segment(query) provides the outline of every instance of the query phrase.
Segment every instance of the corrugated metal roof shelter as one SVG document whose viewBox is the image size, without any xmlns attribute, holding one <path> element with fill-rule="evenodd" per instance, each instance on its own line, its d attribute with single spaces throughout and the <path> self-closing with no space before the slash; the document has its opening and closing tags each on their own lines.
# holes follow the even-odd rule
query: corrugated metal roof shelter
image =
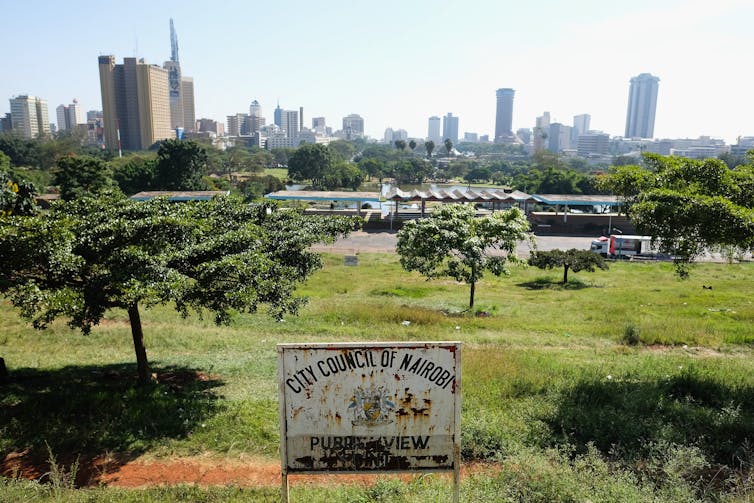
<svg viewBox="0 0 754 503">
<path fill-rule="evenodd" d="M 468 189 L 464 191 L 457 189 L 452 190 L 432 189 L 424 191 L 414 190 L 408 192 L 395 188 L 390 190 L 386 198 L 396 203 L 396 213 L 398 203 L 408 201 L 422 201 L 421 216 L 424 217 L 425 211 L 425 205 L 426 201 L 448 203 L 460 202 L 481 203 L 492 202 L 493 210 L 497 204 L 498 208 L 503 205 L 520 205 L 525 212 L 527 204 L 535 201 L 534 197 L 521 191 L 508 192 L 498 189 Z"/>
<path fill-rule="evenodd" d="M 361 208 L 363 203 L 368 202 L 378 203 L 381 201 L 379 192 L 360 192 L 338 191 L 300 191 L 285 190 L 266 194 L 265 198 L 276 200 L 292 200 L 315 201 L 346 202 L 356 202 L 357 215 L 361 216 Z"/>
<path fill-rule="evenodd" d="M 230 192 L 228 191 L 143 191 L 131 196 L 130 199 L 140 201 L 145 201 L 154 199 L 160 197 L 167 197 L 169 201 L 174 202 L 210 200 L 215 197 L 228 196 Z"/>
</svg>

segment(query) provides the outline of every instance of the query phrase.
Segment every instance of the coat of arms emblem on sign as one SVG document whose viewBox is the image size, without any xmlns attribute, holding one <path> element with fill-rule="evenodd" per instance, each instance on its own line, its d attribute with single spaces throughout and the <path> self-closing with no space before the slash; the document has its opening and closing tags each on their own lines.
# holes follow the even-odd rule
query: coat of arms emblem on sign
<svg viewBox="0 0 754 503">
<path fill-rule="evenodd" d="M 392 423 L 392 421 L 388 415 L 395 407 L 383 386 L 372 386 L 367 388 L 357 387 L 354 392 L 349 408 L 353 414 L 352 424 L 356 425 L 374 426 Z"/>
</svg>

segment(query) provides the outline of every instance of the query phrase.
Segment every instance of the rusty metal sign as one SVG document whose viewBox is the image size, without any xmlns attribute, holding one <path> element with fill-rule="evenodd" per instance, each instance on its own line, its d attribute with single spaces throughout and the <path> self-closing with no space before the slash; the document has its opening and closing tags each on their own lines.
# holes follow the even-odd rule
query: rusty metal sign
<svg viewBox="0 0 754 503">
<path fill-rule="evenodd" d="M 406 343 L 278 344 L 278 356 L 282 466 L 283 474 L 301 472 L 450 471 L 458 472 L 460 459 L 461 363 L 459 342 L 412 342 Z"/>
</svg>

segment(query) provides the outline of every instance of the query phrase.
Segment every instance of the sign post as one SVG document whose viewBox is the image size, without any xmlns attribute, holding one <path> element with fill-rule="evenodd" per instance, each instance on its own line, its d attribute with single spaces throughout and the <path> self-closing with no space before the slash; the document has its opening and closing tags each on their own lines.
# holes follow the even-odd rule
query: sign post
<svg viewBox="0 0 754 503">
<path fill-rule="evenodd" d="M 282 500 L 288 502 L 288 473 L 369 473 L 454 471 L 454 501 L 459 501 L 461 384 L 461 342 L 426 342 L 384 343 L 278 344 L 279 399 L 282 479 Z"/>
</svg>

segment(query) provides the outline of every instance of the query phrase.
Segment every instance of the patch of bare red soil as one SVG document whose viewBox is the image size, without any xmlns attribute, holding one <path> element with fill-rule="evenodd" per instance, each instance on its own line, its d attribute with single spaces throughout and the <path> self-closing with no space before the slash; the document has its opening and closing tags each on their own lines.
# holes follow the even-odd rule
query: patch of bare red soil
<svg viewBox="0 0 754 503">
<path fill-rule="evenodd" d="M 251 460 L 247 462 L 189 458 L 141 461 L 122 461 L 115 456 L 102 457 L 79 459 L 79 470 L 76 478 L 78 486 L 103 485 L 131 488 L 162 485 L 193 484 L 204 486 L 219 486 L 260 487 L 281 486 L 281 468 L 279 463 L 262 460 Z M 29 457 L 27 453 L 10 453 L 0 463 L 0 474 L 9 477 L 44 480 L 50 468 L 46 461 Z M 325 486 L 342 484 L 359 485 L 370 485 L 385 474 L 328 474 L 324 475 L 289 475 L 289 483 L 293 485 L 302 484 Z M 495 472 L 500 468 L 493 464 L 471 463 L 462 466 L 461 475 L 465 477 L 472 473 Z M 419 474 L 403 473 L 389 476 L 407 481 Z M 66 460 L 59 463 L 67 469 L 70 463 Z M 452 477 L 449 473 L 440 476 Z"/>
</svg>

